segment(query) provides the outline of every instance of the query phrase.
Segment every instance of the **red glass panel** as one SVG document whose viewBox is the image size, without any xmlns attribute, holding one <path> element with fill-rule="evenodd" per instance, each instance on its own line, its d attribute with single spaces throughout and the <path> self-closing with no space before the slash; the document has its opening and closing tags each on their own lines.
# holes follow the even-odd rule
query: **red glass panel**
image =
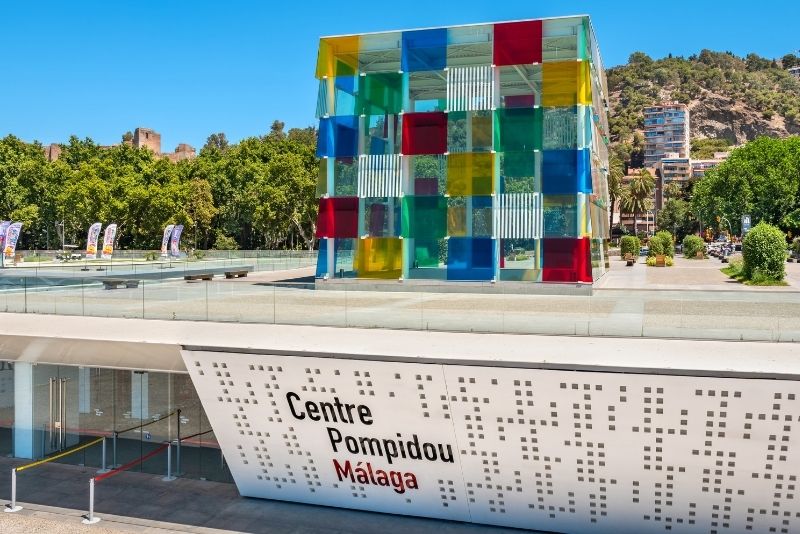
<svg viewBox="0 0 800 534">
<path fill-rule="evenodd" d="M 402 155 L 444 154 L 447 149 L 447 115 L 443 112 L 427 112 L 423 113 L 407 113 L 402 116 Z"/>
<path fill-rule="evenodd" d="M 542 20 L 529 21 L 495 24 L 494 29 L 494 64 L 498 66 L 538 63 L 542 63 Z"/>
<path fill-rule="evenodd" d="M 590 239 L 546 238 L 543 242 L 543 261 L 542 282 L 581 282 L 592 283 L 590 244 Z"/>
<path fill-rule="evenodd" d="M 356 238 L 358 231 L 358 197 L 337 197 L 335 198 L 321 198 L 319 202 L 319 209 L 317 222 L 316 237 L 321 238 L 327 237 L 332 238 Z"/>
</svg>

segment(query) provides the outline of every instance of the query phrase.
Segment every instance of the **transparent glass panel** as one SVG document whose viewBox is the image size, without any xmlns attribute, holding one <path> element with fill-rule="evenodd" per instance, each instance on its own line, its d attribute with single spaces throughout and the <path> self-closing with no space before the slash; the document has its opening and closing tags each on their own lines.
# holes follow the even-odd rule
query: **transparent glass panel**
<svg viewBox="0 0 800 534">
<path fill-rule="evenodd" d="M 447 33 L 448 37 L 447 44 L 447 63 L 448 67 L 483 65 L 492 65 L 493 37 L 494 29 L 492 25 L 472 25 L 470 26 L 448 28 Z"/>
<path fill-rule="evenodd" d="M 399 115 L 369 115 L 364 118 L 365 123 L 364 140 L 364 153 L 368 155 L 382 155 L 399 154 L 401 151 L 400 139 L 401 129 L 400 119 Z"/>
<path fill-rule="evenodd" d="M 511 65 L 498 67 L 497 72 L 499 87 L 499 108 L 531 108 L 541 103 L 542 93 L 542 65 Z"/>
<path fill-rule="evenodd" d="M 412 112 L 416 113 L 423 112 L 439 111 L 444 112 L 447 108 L 447 85 L 445 72 L 440 70 L 435 71 L 415 72 L 408 73 L 408 104 L 404 110 L 406 113 Z"/>
<path fill-rule="evenodd" d="M 360 46 L 358 59 L 359 71 L 363 73 L 382 72 L 399 72 L 401 69 L 401 48 L 402 34 L 398 32 L 386 33 L 364 35 L 360 37 Z"/>
<path fill-rule="evenodd" d="M 493 116 L 491 111 L 460 111 L 447 113 L 448 125 L 448 152 L 452 154 L 463 152 L 489 152 L 493 149 L 492 132 L 492 124 Z"/>
<path fill-rule="evenodd" d="M 578 226 L 578 199 L 577 195 L 543 195 L 543 203 L 544 237 L 548 238 L 552 237 L 556 238 L 567 237 L 575 238 L 579 237 Z"/>
</svg>

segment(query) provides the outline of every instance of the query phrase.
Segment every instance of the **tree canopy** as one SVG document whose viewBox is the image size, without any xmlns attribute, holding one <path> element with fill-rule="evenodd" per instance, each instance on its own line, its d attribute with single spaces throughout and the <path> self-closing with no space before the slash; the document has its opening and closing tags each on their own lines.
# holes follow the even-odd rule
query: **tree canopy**
<svg viewBox="0 0 800 534">
<path fill-rule="evenodd" d="M 146 149 L 138 149 L 126 144 L 103 149 L 90 139 L 69 138 L 56 162 L 48 162 L 40 143 L 26 143 L 11 135 L 0 140 L 0 218 L 24 222 L 21 243 L 25 248 L 54 248 L 60 245 L 62 220 L 65 243 L 83 246 L 88 226 L 96 221 L 118 224 L 118 247 L 152 250 L 160 245 L 163 228 L 170 223 L 185 225 L 184 243 L 195 248 L 208 248 L 217 243 L 235 243 L 239 248 L 284 247 L 295 245 L 313 247 L 316 215 L 315 191 L 318 162 L 315 156 L 316 132 L 315 128 L 293 129 L 284 135 L 282 123 L 276 120 L 269 135 L 247 138 L 236 145 L 229 144 L 224 133 L 212 134 L 196 159 L 172 163 Z"/>
<path fill-rule="evenodd" d="M 707 226 L 718 217 L 724 217 L 729 221 L 734 233 L 741 232 L 740 221 L 743 214 L 751 215 L 753 224 L 762 221 L 778 226 L 785 231 L 790 230 L 796 235 L 800 229 L 800 137 L 795 136 L 783 139 L 761 137 L 733 151 L 728 159 L 718 166 L 706 172 L 705 176 L 694 185 L 691 203 L 693 212 L 699 215 Z"/>
</svg>

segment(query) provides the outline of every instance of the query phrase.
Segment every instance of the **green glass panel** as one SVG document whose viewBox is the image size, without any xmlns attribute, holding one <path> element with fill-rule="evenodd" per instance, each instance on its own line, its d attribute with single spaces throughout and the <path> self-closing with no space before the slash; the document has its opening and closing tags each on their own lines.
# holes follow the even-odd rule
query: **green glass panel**
<svg viewBox="0 0 800 534">
<path fill-rule="evenodd" d="M 447 198 L 439 196 L 404 196 L 402 204 L 402 237 L 407 238 L 437 239 L 447 236 Z"/>
<path fill-rule="evenodd" d="M 402 74 L 394 72 L 392 73 L 374 73 L 361 76 L 357 108 L 359 114 L 369 115 L 390 114 L 396 114 L 401 111 L 402 103 Z"/>
<path fill-rule="evenodd" d="M 502 177 L 501 190 L 504 193 L 530 193 L 540 191 L 540 153 L 532 152 L 505 152 L 500 155 L 501 162 L 500 167 L 500 176 Z"/>
<path fill-rule="evenodd" d="M 542 148 L 542 140 L 543 116 L 541 108 L 516 108 L 512 109 L 499 109 L 495 111 L 495 118 L 496 124 L 494 144 L 495 150 L 499 152 L 514 151 L 530 151 Z"/>
<path fill-rule="evenodd" d="M 439 268 L 446 264 L 447 254 L 447 241 L 443 239 L 439 240 L 418 240 L 414 240 L 412 264 L 413 268 Z"/>
</svg>

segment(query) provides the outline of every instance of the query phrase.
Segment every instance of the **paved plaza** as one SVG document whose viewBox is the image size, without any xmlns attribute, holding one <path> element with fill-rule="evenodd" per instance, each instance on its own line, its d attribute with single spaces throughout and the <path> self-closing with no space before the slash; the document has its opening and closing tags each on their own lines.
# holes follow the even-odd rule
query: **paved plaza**
<svg viewBox="0 0 800 534">
<path fill-rule="evenodd" d="M 16 514 L 0 514 L 0 533 L 27 534 L 38 532 L 80 533 L 141 532 L 153 533 L 190 532 L 202 534 L 214 534 L 225 532 L 316 534 L 321 533 L 339 534 L 377 532 L 393 534 L 435 531 L 442 534 L 510 534 L 520 530 L 420 518 L 358 511 L 269 500 L 241 498 L 233 484 L 186 479 L 164 482 L 159 475 L 126 472 L 97 484 L 95 514 L 103 519 L 99 524 L 88 526 L 81 525 L 81 519 L 88 511 L 88 480 L 96 473 L 94 469 L 53 463 L 20 474 L 18 478 L 18 498 L 24 509 Z M 0 498 L 7 502 L 10 497 L 10 471 L 12 467 L 23 464 L 24 460 L 2 458 L 0 462 Z"/>
<path fill-rule="evenodd" d="M 157 281 L 145 280 L 135 289 L 105 290 L 100 282 L 79 285 L 51 286 L 0 291 L 0 311 L 83 316 L 376 328 L 540 334 L 785 341 L 800 341 L 800 264 L 787 264 L 788 287 L 750 287 L 732 281 L 720 272 L 719 260 L 685 260 L 677 257 L 674 268 L 647 267 L 643 261 L 630 268 L 614 257 L 610 272 L 597 282 L 593 295 L 518 294 L 513 286 L 498 285 L 500 293 L 442 293 L 437 285 L 414 286 L 412 291 L 361 290 L 347 283 L 328 290 L 315 289 L 312 267 L 254 273 L 246 278 L 227 280 L 220 276 L 209 282 L 186 282 L 182 279 Z"/>
</svg>

